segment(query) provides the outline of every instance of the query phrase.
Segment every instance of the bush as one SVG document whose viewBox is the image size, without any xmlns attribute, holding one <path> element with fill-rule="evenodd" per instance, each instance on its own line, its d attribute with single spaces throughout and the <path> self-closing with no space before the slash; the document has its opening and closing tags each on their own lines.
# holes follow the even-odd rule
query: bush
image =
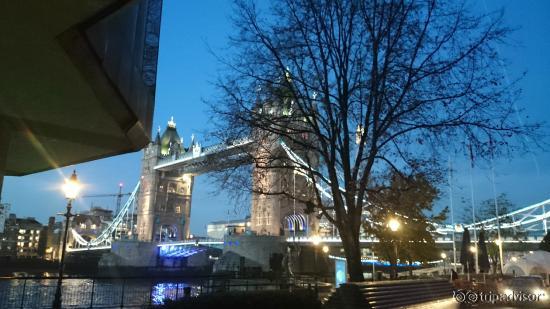
<svg viewBox="0 0 550 309">
<path fill-rule="evenodd" d="M 195 309 L 218 308 L 260 309 L 277 309 L 281 308 L 288 309 L 314 309 L 321 308 L 321 303 L 316 297 L 314 293 L 307 291 L 297 291 L 293 292 L 283 291 L 260 291 L 256 292 L 236 292 L 213 294 L 194 297 L 173 301 L 167 300 L 166 303 L 162 308 L 176 308 Z"/>
</svg>

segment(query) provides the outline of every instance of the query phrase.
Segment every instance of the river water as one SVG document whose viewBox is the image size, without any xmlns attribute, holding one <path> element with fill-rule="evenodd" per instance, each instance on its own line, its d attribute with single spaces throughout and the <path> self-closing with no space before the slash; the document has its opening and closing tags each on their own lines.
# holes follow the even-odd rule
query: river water
<svg viewBox="0 0 550 309">
<path fill-rule="evenodd" d="M 64 279 L 62 287 L 62 299 L 64 308 L 100 308 L 119 307 L 138 308 L 161 304 L 167 299 L 175 300 L 184 297 L 186 290 L 190 290 L 190 296 L 196 296 L 202 293 L 212 290 L 212 281 L 193 281 L 187 282 L 176 280 L 165 281 L 161 282 L 144 279 L 110 280 L 96 279 Z M 0 279 L 0 308 L 4 309 L 13 308 L 51 308 L 55 296 L 57 279 Z"/>
<path fill-rule="evenodd" d="M 63 308 L 143 308 L 153 305 L 163 304 L 167 299 L 174 300 L 188 296 L 193 297 L 203 294 L 225 291 L 242 291 L 269 290 L 285 288 L 280 282 L 273 282 L 263 279 L 256 279 L 250 280 L 244 279 L 210 278 L 203 278 L 177 279 L 173 278 L 164 280 L 147 278 L 131 279 L 97 279 L 67 278 L 63 279 L 62 292 Z M 57 279 L 0 279 L 0 309 L 23 308 L 51 308 L 55 296 Z"/>
</svg>

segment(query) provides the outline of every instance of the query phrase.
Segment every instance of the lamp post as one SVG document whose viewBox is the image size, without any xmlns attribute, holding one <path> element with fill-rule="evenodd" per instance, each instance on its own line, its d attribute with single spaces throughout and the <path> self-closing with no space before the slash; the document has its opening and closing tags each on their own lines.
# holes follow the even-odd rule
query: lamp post
<svg viewBox="0 0 550 309">
<path fill-rule="evenodd" d="M 498 247 L 499 251 L 499 255 L 500 273 L 502 276 L 503 272 L 503 254 L 502 245 L 502 241 L 499 233 L 497 241 L 496 239 L 495 242 L 495 243 Z"/>
<path fill-rule="evenodd" d="M 76 171 L 73 171 L 71 177 L 67 180 L 65 182 L 62 188 L 64 192 L 65 196 L 67 200 L 66 213 L 62 215 L 65 216 L 66 220 L 61 254 L 59 266 L 58 280 L 57 285 L 55 296 L 53 303 L 53 308 L 61 308 L 62 304 L 62 297 L 61 293 L 63 272 L 64 270 L 64 261 L 67 241 L 68 235 L 69 223 L 70 219 L 73 215 L 71 214 L 72 202 L 77 196 L 80 189 L 80 185 L 77 178 Z"/>
<path fill-rule="evenodd" d="M 442 261 L 443 259 L 444 275 L 446 275 L 446 260 L 447 256 L 443 251 L 441 254 Z"/>
<path fill-rule="evenodd" d="M 467 274 L 468 278 L 468 281 L 470 281 L 470 274 L 472 265 L 470 265 L 470 259 L 468 256 L 467 260 L 468 270 Z M 476 254 L 477 253 L 477 249 L 476 246 L 470 246 L 470 248 L 469 249 L 472 254 Z"/>
<path fill-rule="evenodd" d="M 314 235 L 311 240 L 313 245 L 314 245 L 314 268 L 315 278 L 317 275 L 318 268 L 317 265 L 317 253 L 318 247 L 321 242 L 320 238 L 316 235 Z"/>
<path fill-rule="evenodd" d="M 398 231 L 400 227 L 400 223 L 397 219 L 393 218 L 391 218 L 388 222 L 388 226 L 392 232 L 396 232 Z M 394 242 L 395 258 L 395 262 L 394 279 L 397 279 L 397 268 L 398 252 L 397 243 L 395 240 Z"/>
</svg>

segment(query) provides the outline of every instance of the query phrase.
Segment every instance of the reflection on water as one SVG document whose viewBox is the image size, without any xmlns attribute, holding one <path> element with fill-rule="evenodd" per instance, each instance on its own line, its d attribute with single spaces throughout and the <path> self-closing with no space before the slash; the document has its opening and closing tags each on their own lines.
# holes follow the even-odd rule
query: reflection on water
<svg viewBox="0 0 550 309">
<path fill-rule="evenodd" d="M 199 295 L 202 291 L 202 286 L 196 286 L 190 285 L 183 283 L 158 283 L 153 286 L 152 292 L 152 304 L 158 305 L 163 304 L 166 299 L 174 300 L 179 299 L 185 296 L 185 288 L 190 287 L 190 296 L 195 297 Z"/>
<path fill-rule="evenodd" d="M 126 306 L 143 306 L 151 304 L 163 304 L 166 299 L 174 300 L 184 297 L 186 288 L 190 288 L 190 296 L 198 296 L 203 290 L 202 283 L 189 284 L 180 280 L 171 282 L 155 282 L 145 279 L 107 280 L 95 279 L 63 279 L 62 294 L 63 307 L 71 308 L 90 307 Z M 56 279 L 5 279 L 0 281 L 0 308 L 49 308 L 53 302 L 57 283 Z"/>
</svg>

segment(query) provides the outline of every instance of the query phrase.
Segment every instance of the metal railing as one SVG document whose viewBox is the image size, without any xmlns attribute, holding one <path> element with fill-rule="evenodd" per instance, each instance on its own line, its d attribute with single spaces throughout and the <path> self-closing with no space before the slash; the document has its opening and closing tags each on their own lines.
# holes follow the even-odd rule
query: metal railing
<svg viewBox="0 0 550 309">
<path fill-rule="evenodd" d="M 313 280 L 305 278 L 283 278 L 275 280 L 250 278 L 237 278 L 233 275 L 225 276 L 190 277 L 181 278 L 175 277 L 162 278 L 136 277 L 115 278 L 107 277 L 92 277 L 64 278 L 62 288 L 62 308 L 146 308 L 162 304 L 168 299 L 172 300 L 214 293 L 242 291 L 283 290 L 298 288 L 312 289 L 317 287 Z M 19 308 L 51 308 L 56 290 L 57 277 L 21 277 L 19 278 L 0 278 L 0 308 L 4 309 Z"/>
</svg>

